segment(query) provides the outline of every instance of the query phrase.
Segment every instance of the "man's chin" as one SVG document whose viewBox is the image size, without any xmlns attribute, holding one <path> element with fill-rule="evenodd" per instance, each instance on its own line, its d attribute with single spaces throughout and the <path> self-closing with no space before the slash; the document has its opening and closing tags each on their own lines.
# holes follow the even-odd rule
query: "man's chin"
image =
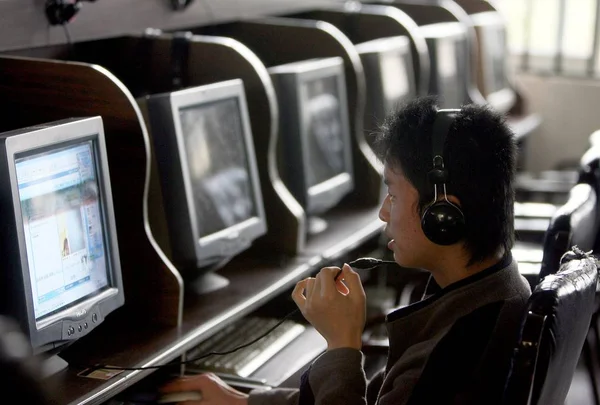
<svg viewBox="0 0 600 405">
<path fill-rule="evenodd" d="M 404 267 L 403 261 L 402 259 L 402 255 L 394 251 L 393 254 L 393 258 L 396 263 L 401 266 Z"/>
<path fill-rule="evenodd" d="M 407 257 L 395 251 L 393 253 L 393 258 L 394 260 L 399 266 L 407 268 L 412 268 L 414 264 L 410 262 Z"/>
</svg>

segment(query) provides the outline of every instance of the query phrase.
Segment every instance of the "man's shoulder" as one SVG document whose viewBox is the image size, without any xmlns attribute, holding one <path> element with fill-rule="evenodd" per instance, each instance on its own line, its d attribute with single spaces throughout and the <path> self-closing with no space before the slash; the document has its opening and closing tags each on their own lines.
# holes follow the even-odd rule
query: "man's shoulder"
<svg viewBox="0 0 600 405">
<path fill-rule="evenodd" d="M 435 403 L 494 403 L 492 399 L 501 396 L 510 364 L 510 357 L 525 305 L 521 293 L 509 298 L 484 304 L 458 319 L 433 349 L 408 404 Z"/>
<path fill-rule="evenodd" d="M 504 305 L 504 301 L 495 301 L 478 307 L 469 313 L 458 319 L 431 352 L 420 378 L 410 398 L 409 404 L 434 403 L 452 403 L 457 396 L 467 388 L 468 380 L 481 363 L 483 357 L 496 329 L 496 323 Z"/>
</svg>

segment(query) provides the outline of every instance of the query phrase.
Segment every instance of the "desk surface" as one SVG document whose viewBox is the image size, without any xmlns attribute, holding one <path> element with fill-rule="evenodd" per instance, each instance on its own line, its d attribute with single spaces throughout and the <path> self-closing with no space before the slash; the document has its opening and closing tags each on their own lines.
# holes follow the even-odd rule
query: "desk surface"
<svg viewBox="0 0 600 405">
<path fill-rule="evenodd" d="M 134 319 L 125 321 L 111 315 L 95 332 L 75 343 L 61 355 L 71 364 L 69 368 L 56 374 L 46 381 L 56 393 L 59 404 L 98 404 L 106 401 L 118 393 L 152 373 L 155 369 L 125 371 L 106 381 L 76 376 L 86 365 L 101 364 L 133 368 L 159 366 L 178 359 L 181 354 L 231 322 L 248 314 L 278 295 L 289 289 L 299 280 L 314 272 L 322 266 L 342 257 L 379 234 L 382 229 L 382 222 L 377 218 L 378 207 L 357 209 L 341 209 L 331 212 L 328 216 L 329 227 L 325 233 L 308 239 L 305 251 L 297 257 L 283 259 L 263 258 L 246 258 L 233 261 L 218 273 L 229 279 L 230 283 L 226 288 L 199 296 L 186 295 L 181 328 L 150 327 L 138 324 Z"/>
</svg>

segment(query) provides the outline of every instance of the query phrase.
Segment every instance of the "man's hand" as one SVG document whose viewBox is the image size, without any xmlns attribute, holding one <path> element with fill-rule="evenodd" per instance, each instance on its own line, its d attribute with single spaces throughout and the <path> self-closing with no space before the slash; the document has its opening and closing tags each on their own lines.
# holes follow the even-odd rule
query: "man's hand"
<svg viewBox="0 0 600 405">
<path fill-rule="evenodd" d="M 345 263 L 336 282 L 335 277 L 341 270 L 337 267 L 324 267 L 315 278 L 310 277 L 297 283 L 291 296 L 304 316 L 326 340 L 328 344 L 328 350 L 344 347 L 360 349 L 362 345 L 362 333 L 364 328 L 366 316 L 366 296 L 359 275 Z"/>
</svg>

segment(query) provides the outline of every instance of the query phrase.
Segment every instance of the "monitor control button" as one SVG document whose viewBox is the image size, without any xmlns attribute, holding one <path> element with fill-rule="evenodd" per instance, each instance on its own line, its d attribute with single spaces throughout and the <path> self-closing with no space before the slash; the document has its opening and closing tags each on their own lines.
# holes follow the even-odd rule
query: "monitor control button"
<svg viewBox="0 0 600 405">
<path fill-rule="evenodd" d="M 93 323 L 97 322 L 98 318 L 96 313 L 93 313 L 92 316 L 92 322 L 95 322 Z"/>
</svg>

